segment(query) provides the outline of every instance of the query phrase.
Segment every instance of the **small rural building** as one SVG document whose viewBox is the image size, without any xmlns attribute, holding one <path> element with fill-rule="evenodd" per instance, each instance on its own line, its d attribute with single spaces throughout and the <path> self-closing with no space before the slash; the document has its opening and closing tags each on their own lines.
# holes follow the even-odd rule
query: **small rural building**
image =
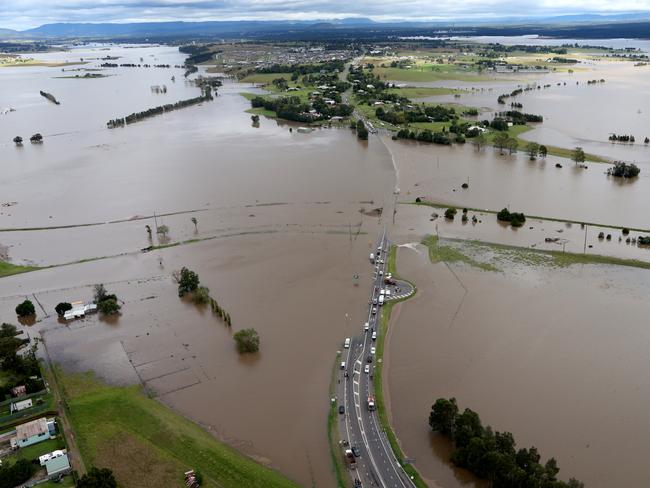
<svg viewBox="0 0 650 488">
<path fill-rule="evenodd" d="M 97 305 L 94 303 L 85 303 L 81 301 L 76 301 L 71 303 L 72 308 L 64 313 L 64 320 L 72 320 L 77 318 L 81 318 L 90 313 L 95 313 L 97 310 Z"/>
<path fill-rule="evenodd" d="M 15 387 L 10 390 L 13 397 L 17 397 L 24 396 L 27 394 L 25 385 L 20 385 Z"/>
<path fill-rule="evenodd" d="M 20 448 L 35 444 L 49 439 L 51 435 L 55 434 L 56 430 L 53 419 L 49 420 L 42 416 L 41 418 L 16 426 L 16 436 L 10 440 L 11 446 L 14 448 Z"/>
<path fill-rule="evenodd" d="M 10 408 L 10 413 L 12 414 L 32 407 L 33 406 L 31 398 L 26 400 L 11 403 Z"/>
<path fill-rule="evenodd" d="M 53 457 L 46 461 L 45 460 L 45 465 L 48 477 L 52 477 L 57 475 L 70 473 L 71 469 L 69 459 L 67 454 L 62 454 L 62 455 Z"/>
</svg>

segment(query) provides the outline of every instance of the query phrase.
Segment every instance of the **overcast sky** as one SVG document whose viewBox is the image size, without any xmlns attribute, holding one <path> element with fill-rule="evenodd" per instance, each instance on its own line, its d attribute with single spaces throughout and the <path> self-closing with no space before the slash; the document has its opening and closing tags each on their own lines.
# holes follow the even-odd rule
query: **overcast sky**
<svg viewBox="0 0 650 488">
<path fill-rule="evenodd" d="M 182 20 L 193 21 L 201 20 L 284 19 L 327 19 L 349 17 L 367 17 L 377 20 L 455 20 L 485 18 L 500 18 L 516 16 L 540 16 L 587 13 L 615 13 L 627 11 L 641 11 L 650 12 L 650 0 L 414 0 L 178 0 L 0 0 L 0 27 L 23 29 L 54 22 L 121 22 Z"/>
</svg>

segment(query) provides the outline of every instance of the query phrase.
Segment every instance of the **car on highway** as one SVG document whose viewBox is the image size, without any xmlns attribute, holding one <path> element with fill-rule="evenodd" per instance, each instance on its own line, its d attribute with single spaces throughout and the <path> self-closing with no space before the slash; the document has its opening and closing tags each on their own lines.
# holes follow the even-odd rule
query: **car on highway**
<svg viewBox="0 0 650 488">
<path fill-rule="evenodd" d="M 372 363 L 373 359 L 373 358 L 372 354 L 371 354 L 367 356 L 367 361 L 368 363 Z"/>
<path fill-rule="evenodd" d="M 383 270 L 379 270 L 379 276 L 383 276 Z"/>
<path fill-rule="evenodd" d="M 371 373 L 370 372 L 370 367 L 367 363 L 364 368 L 364 372 L 367 374 Z"/>
<path fill-rule="evenodd" d="M 344 405 L 339 405 L 338 410 L 339 414 L 343 414 L 345 413 L 345 409 Z"/>
<path fill-rule="evenodd" d="M 370 353 L 373 355 L 377 354 L 376 353 L 376 349 L 373 345 L 370 349 Z"/>
<path fill-rule="evenodd" d="M 377 336 L 377 335 L 376 331 L 373 331 L 372 336 L 373 337 L 371 337 L 373 341 L 376 340 Z"/>
<path fill-rule="evenodd" d="M 373 307 L 372 309 L 372 313 L 373 315 L 377 313 L 377 307 Z"/>
<path fill-rule="evenodd" d="M 373 297 L 373 305 L 377 305 L 378 304 L 378 300 L 376 296 L 374 299 Z"/>
<path fill-rule="evenodd" d="M 350 338 L 346 338 L 344 344 L 344 348 L 346 348 L 346 349 L 350 348 L 350 344 L 351 340 Z"/>
<path fill-rule="evenodd" d="M 355 457 L 360 457 L 361 455 L 361 453 L 358 447 L 356 446 L 354 446 L 350 449 L 352 449 L 352 452 Z"/>
<path fill-rule="evenodd" d="M 344 361 L 342 361 L 340 367 L 341 370 L 345 370 L 346 366 L 346 362 Z"/>
<path fill-rule="evenodd" d="M 367 332 L 369 329 L 369 322 L 366 322 L 364 325 L 364 332 Z"/>
</svg>

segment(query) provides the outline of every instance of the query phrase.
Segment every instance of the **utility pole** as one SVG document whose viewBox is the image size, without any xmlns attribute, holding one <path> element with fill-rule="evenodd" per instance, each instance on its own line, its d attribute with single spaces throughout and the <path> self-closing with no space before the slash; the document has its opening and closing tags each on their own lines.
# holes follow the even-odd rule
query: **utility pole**
<svg viewBox="0 0 650 488">
<path fill-rule="evenodd" d="M 584 239 L 583 254 L 586 254 L 586 250 L 587 232 L 587 227 L 588 227 L 585 223 L 585 232 Z"/>
<path fill-rule="evenodd" d="M 156 234 L 158 234 L 158 229 L 156 213 L 154 210 L 154 220 L 155 224 Z"/>
</svg>

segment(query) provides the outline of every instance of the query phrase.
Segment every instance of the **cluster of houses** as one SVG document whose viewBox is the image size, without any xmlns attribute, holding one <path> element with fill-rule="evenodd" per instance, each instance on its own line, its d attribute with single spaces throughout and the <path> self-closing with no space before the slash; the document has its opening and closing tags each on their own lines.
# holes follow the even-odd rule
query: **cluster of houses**
<svg viewBox="0 0 650 488">
<path fill-rule="evenodd" d="M 10 453 L 14 451 L 46 441 L 56 436 L 57 432 L 56 421 L 54 418 L 42 417 L 16 426 L 14 430 L 8 432 L 0 436 L 0 442 L 9 444 L 11 451 L 5 451 Z M 56 450 L 39 456 L 39 463 L 45 470 L 47 478 L 53 479 L 71 472 L 71 467 L 69 458 L 66 450 Z"/>
<path fill-rule="evenodd" d="M 10 415 L 25 414 L 32 420 L 16 425 L 13 429 L 0 434 L 0 465 L 4 456 L 12 456 L 27 447 L 36 445 L 57 437 L 57 422 L 55 418 L 45 416 L 34 418 L 39 413 L 29 414 L 29 410 L 40 402 L 34 401 L 34 397 L 27 398 L 27 389 L 23 384 L 11 389 L 12 400 L 9 405 Z M 72 471 L 69 457 L 65 449 L 59 449 L 51 451 L 45 446 L 38 457 L 38 461 L 44 472 L 39 473 L 40 480 L 45 481 L 49 479 L 58 479 Z M 31 461 L 36 462 L 36 457 Z"/>
<path fill-rule="evenodd" d="M 238 67 L 248 67 L 256 69 L 266 68 L 277 64 L 288 65 L 309 64 L 337 60 L 346 60 L 354 57 L 354 51 L 350 49 L 328 50 L 321 46 L 298 46 L 290 48 L 286 46 L 278 46 L 247 44 L 238 44 L 222 48 L 222 52 L 216 54 L 216 59 L 222 63 L 225 69 L 230 69 Z"/>
</svg>

